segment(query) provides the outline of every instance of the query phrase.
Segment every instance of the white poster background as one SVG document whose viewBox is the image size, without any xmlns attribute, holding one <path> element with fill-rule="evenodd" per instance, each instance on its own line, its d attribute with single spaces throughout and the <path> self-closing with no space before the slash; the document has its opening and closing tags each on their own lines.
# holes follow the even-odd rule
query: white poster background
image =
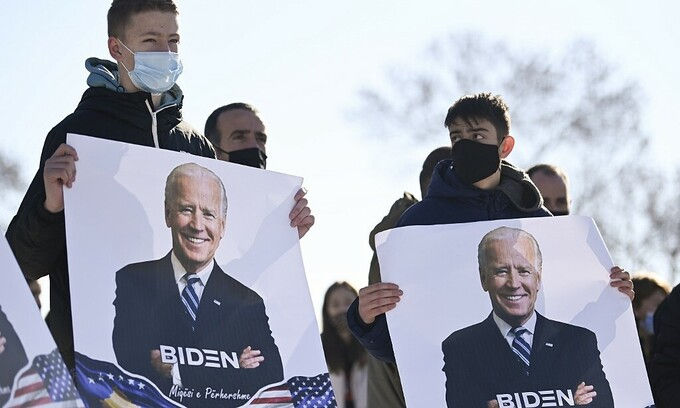
<svg viewBox="0 0 680 408">
<path fill-rule="evenodd" d="M 650 405 L 653 401 L 639 344 L 630 299 L 609 285 L 609 270 L 614 265 L 596 226 L 590 217 L 570 216 L 427 226 L 409 226 L 386 231 L 376 236 L 376 243 L 383 281 L 397 283 L 405 294 L 395 309 L 386 315 L 406 400 L 408 407 L 445 407 L 445 376 L 443 370 L 442 342 L 454 331 L 483 321 L 492 310 L 488 292 L 482 290 L 478 271 L 477 246 L 486 233 L 501 226 L 524 229 L 535 237 L 543 255 L 542 289 L 538 293 L 536 310 L 548 318 L 587 328 L 596 333 L 600 356 L 617 408 L 641 408 Z"/>
<path fill-rule="evenodd" d="M 57 347 L 42 317 L 28 285 L 4 236 L 0 236 L 0 264 L 2 280 L 0 287 L 0 305 L 8 320 L 12 325 L 24 348 L 28 360 L 27 366 L 32 364 L 34 358 L 40 355 L 48 355 Z M 70 406 L 76 407 L 76 402 L 72 402 Z M 82 406 L 82 402 L 77 401 L 78 406 Z"/>
<path fill-rule="evenodd" d="M 76 181 L 71 189 L 65 189 L 65 213 L 75 350 L 91 358 L 116 363 L 112 342 L 116 271 L 131 263 L 159 259 L 168 253 L 172 247 L 171 235 L 164 218 L 164 189 L 167 176 L 178 164 L 192 162 L 209 169 L 219 176 L 227 189 L 228 207 L 225 233 L 214 258 L 224 271 L 259 294 L 263 298 L 271 330 L 282 359 L 285 380 L 295 375 L 313 376 L 327 372 L 318 329 L 304 271 L 296 228 L 290 227 L 288 215 L 294 204 L 294 196 L 302 184 L 302 178 L 252 168 L 188 154 L 69 134 L 67 141 L 78 153 Z"/>
</svg>

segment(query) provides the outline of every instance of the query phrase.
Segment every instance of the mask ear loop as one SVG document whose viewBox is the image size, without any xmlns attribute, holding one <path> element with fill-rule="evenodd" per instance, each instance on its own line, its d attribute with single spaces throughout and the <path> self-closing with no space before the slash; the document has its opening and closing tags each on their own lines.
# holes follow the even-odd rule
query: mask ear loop
<svg viewBox="0 0 680 408">
<path fill-rule="evenodd" d="M 499 152 L 499 157 L 502 151 L 501 147 L 506 139 L 507 139 L 507 136 L 503 136 L 503 137 L 499 142 L 498 146 Z M 500 159 L 501 162 L 505 159 L 501 158 Z"/>
<path fill-rule="evenodd" d="M 116 38 L 117 41 L 135 57 L 135 53 L 124 44 L 120 39 Z M 123 61 L 120 61 L 120 62 L 128 73 L 129 75 L 130 71 L 126 66 Z"/>
</svg>

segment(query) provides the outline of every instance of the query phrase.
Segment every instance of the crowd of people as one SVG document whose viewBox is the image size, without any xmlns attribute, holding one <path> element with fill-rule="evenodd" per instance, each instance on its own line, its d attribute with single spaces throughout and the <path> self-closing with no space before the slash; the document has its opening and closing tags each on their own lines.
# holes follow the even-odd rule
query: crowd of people
<svg viewBox="0 0 680 408">
<path fill-rule="evenodd" d="M 50 313 L 48 325 L 69 369 L 75 366 L 64 221 L 63 189 L 75 184 L 78 153 L 66 143 L 66 133 L 86 134 L 105 139 L 177 151 L 266 169 L 267 130 L 255 107 L 238 101 L 218 108 L 206 120 L 203 135 L 182 119 L 183 92 L 175 82 L 183 69 L 178 50 L 177 7 L 172 0 L 114 0 L 108 12 L 108 51 L 113 61 L 95 58 L 87 59 L 88 85 L 76 110 L 53 128 L 46 137 L 38 169 L 5 235 L 27 279 L 33 281 L 48 274 L 50 281 Z M 480 93 L 459 97 L 443 115 L 451 146 L 435 148 L 426 158 L 419 176 L 421 200 L 409 192 L 398 198 L 368 236 L 374 255 L 369 266 L 368 285 L 358 291 L 344 281 L 333 284 L 324 295 L 321 340 L 339 407 L 405 407 L 404 397 L 385 313 L 397 307 L 403 292 L 396 284 L 382 281 L 374 243 L 375 234 L 390 228 L 412 225 L 447 224 L 502 219 L 569 215 L 571 206 L 567 175 L 556 166 L 541 163 L 525 171 L 506 161 L 515 146 L 508 106 L 498 94 Z M 619 266 L 611 269 L 610 284 L 632 300 L 640 341 L 658 407 L 674 407 L 680 405 L 680 289 L 673 289 L 652 275 L 633 277 Z M 303 189 L 299 190 L 289 219 L 301 239 L 315 223 Z M 582 404 L 589 404 L 599 398 L 584 387 L 578 395 Z"/>
</svg>

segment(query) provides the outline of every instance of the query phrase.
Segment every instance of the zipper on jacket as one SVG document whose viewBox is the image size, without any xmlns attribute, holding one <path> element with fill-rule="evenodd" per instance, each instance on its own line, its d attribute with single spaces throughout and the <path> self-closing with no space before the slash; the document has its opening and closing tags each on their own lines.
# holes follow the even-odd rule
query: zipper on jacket
<svg viewBox="0 0 680 408">
<path fill-rule="evenodd" d="M 148 99 L 145 102 L 151 116 L 152 120 L 152 132 L 154 147 L 160 148 L 158 136 L 157 121 L 157 114 L 163 110 L 172 106 L 176 106 L 176 104 L 167 105 L 156 111 L 153 111 Z"/>
</svg>

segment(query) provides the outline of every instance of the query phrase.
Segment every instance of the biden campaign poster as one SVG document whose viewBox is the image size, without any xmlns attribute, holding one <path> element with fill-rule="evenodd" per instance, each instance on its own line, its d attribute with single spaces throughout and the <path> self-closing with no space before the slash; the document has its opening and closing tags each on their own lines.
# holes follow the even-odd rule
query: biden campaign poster
<svg viewBox="0 0 680 408">
<path fill-rule="evenodd" d="M 67 408 L 84 406 L 80 398 L 69 373 L 55 344 L 41 316 L 39 309 L 33 296 L 4 236 L 0 240 L 0 263 L 2 271 L 3 282 L 0 286 L 0 407 L 8 408 L 29 407 L 60 407 Z"/>
<path fill-rule="evenodd" d="M 288 215 L 295 203 L 294 197 L 302 182 L 301 178 L 176 152 L 143 147 L 69 134 L 68 143 L 78 151 L 77 183 L 65 191 L 65 211 L 76 364 L 76 378 L 83 400 L 88 407 L 108 406 L 112 400 L 122 406 L 197 407 L 262 407 L 335 406 L 302 261 L 297 230 L 291 227 Z"/>
<path fill-rule="evenodd" d="M 594 221 L 586 216 L 502 220 L 462 224 L 403 227 L 384 232 L 375 237 L 383 281 L 396 283 L 404 293 L 395 309 L 386 314 L 407 404 L 411 407 L 436 407 L 461 408 L 478 407 L 519 408 L 583 406 L 605 408 L 641 408 L 654 406 L 638 339 L 630 298 L 609 284 L 610 269 L 614 266 Z"/>
</svg>

